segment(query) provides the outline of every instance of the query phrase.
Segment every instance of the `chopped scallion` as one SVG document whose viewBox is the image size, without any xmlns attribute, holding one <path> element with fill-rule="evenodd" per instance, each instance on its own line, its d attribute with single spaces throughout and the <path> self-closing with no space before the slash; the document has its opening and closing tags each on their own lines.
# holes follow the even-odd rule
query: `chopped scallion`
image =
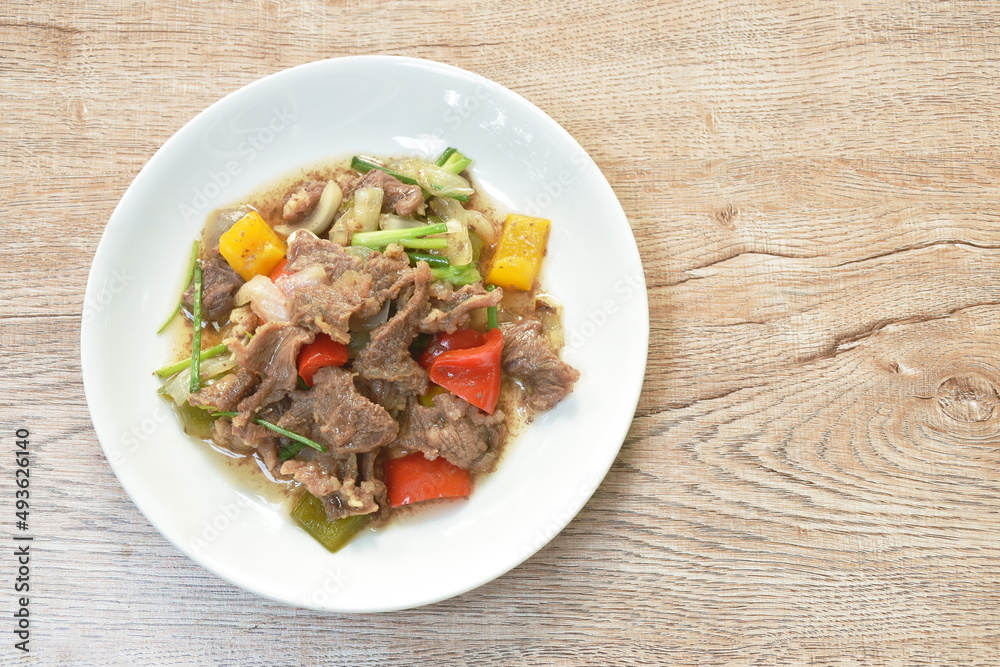
<svg viewBox="0 0 1000 667">
<path fill-rule="evenodd" d="M 308 446 L 320 452 L 325 452 L 326 448 L 314 441 L 306 437 L 278 426 L 260 418 L 256 418 L 252 421 L 256 423 L 306 446 Z M 217 417 L 235 417 L 239 413 L 235 412 L 218 411 L 211 414 Z"/>
<path fill-rule="evenodd" d="M 367 173 L 373 169 L 381 171 L 395 178 L 405 184 L 416 185 L 420 185 L 415 179 L 400 173 L 383 165 L 374 159 L 362 156 L 353 156 L 351 163 L 351 169 L 363 173 Z M 422 193 L 426 200 L 433 195 L 421 186 Z"/>
<path fill-rule="evenodd" d="M 193 322 L 192 354 L 190 368 L 190 384 L 189 389 L 190 393 L 197 393 L 201 387 L 200 365 L 201 357 L 202 313 L 203 274 L 200 261 L 196 259 L 194 271 Z"/>
<path fill-rule="evenodd" d="M 420 261 L 424 261 L 432 268 L 444 268 L 450 266 L 448 258 L 440 255 L 434 255 L 426 253 L 412 252 L 407 252 L 411 265 L 414 266 Z"/>
<path fill-rule="evenodd" d="M 482 280 L 481 275 L 474 264 L 470 264 L 462 266 L 451 266 L 439 268 L 432 268 L 432 273 L 435 280 L 439 280 L 446 281 L 456 286 L 462 286 L 475 283 Z"/>
<path fill-rule="evenodd" d="M 177 305 L 171 314 L 156 333 L 161 334 L 174 319 L 181 310 L 183 298 L 183 293 L 191 282 L 194 274 L 194 268 L 199 252 L 199 240 L 194 240 L 189 265 L 184 284 L 181 290 L 181 295 L 178 299 Z"/>
<path fill-rule="evenodd" d="M 498 315 L 498 310 L 497 306 L 489 306 L 487 309 L 487 330 L 497 329 L 499 328 Z M 484 287 L 489 292 L 491 292 L 496 288 L 491 284 Z"/>
<path fill-rule="evenodd" d="M 438 159 L 435 164 L 452 173 L 459 174 L 467 168 L 472 163 L 471 159 L 465 156 L 455 148 L 449 146 Z"/>
<path fill-rule="evenodd" d="M 302 450 L 306 446 L 302 443 L 296 441 L 282 447 L 279 451 L 279 459 L 282 461 L 286 461 L 292 458 Z"/>
<path fill-rule="evenodd" d="M 416 239 L 405 239 L 400 241 L 400 245 L 408 248 L 419 249 L 426 249 L 439 250 L 446 249 L 448 245 L 447 239 L 441 238 L 420 238 Z"/>
<path fill-rule="evenodd" d="M 405 240 L 412 239 L 432 234 L 443 233 L 447 231 L 447 225 L 442 223 L 404 229 L 354 233 L 351 238 L 351 245 L 356 246 L 364 246 L 375 249 L 382 248 L 392 243 L 398 243 Z"/>
<path fill-rule="evenodd" d="M 393 170 L 379 163 L 373 159 L 361 156 L 353 156 L 350 168 L 361 173 L 366 173 L 374 169 L 385 172 L 405 184 L 418 185 L 416 180 Z"/>
<path fill-rule="evenodd" d="M 160 377 L 169 377 L 189 367 L 193 361 L 190 357 L 164 366 L 154 371 L 155 374 Z M 199 356 L 202 361 L 222 354 L 229 350 L 225 344 L 220 344 L 215 346 L 201 351 Z"/>
</svg>

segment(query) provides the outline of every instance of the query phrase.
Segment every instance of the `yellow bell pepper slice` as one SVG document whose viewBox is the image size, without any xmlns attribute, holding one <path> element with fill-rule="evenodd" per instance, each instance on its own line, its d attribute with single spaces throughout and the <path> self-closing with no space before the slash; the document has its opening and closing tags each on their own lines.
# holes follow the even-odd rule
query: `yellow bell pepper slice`
<svg viewBox="0 0 1000 667">
<path fill-rule="evenodd" d="M 492 265 L 487 277 L 488 282 L 506 289 L 531 290 L 535 283 L 545 255 L 550 226 L 550 220 L 514 214 L 509 214 L 506 219 L 493 259 Z"/>
<path fill-rule="evenodd" d="M 249 280 L 256 275 L 268 275 L 286 255 L 287 247 L 283 241 L 256 211 L 251 211 L 244 216 L 220 237 L 219 252 L 236 272 L 245 280 Z"/>
</svg>

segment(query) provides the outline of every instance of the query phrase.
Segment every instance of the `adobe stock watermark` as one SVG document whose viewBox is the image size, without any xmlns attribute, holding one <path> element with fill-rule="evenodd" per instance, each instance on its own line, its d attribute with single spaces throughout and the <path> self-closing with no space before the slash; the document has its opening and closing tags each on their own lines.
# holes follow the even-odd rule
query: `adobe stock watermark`
<svg viewBox="0 0 1000 667">
<path fill-rule="evenodd" d="M 280 134 L 287 130 L 299 116 L 294 108 L 273 109 L 268 120 L 256 129 L 247 133 L 236 149 L 239 159 L 232 159 L 226 162 L 223 169 L 211 172 L 208 181 L 199 187 L 193 188 L 190 199 L 178 205 L 178 211 L 185 222 L 201 221 L 212 202 L 222 194 L 242 172 L 245 167 L 264 153 Z"/>
<path fill-rule="evenodd" d="M 472 117 L 478 111 L 483 107 L 485 102 L 492 99 L 492 94 L 487 87 L 481 81 L 477 85 L 472 95 L 461 96 L 443 115 L 443 119 L 453 131 L 459 129 L 465 121 Z"/>
<path fill-rule="evenodd" d="M 618 279 L 612 287 L 615 298 L 607 297 L 596 307 L 588 310 L 584 321 L 573 328 L 565 337 L 565 345 L 566 349 L 575 351 L 579 349 L 612 319 L 615 314 L 622 308 L 624 303 L 645 291 L 642 267 Z"/>
<path fill-rule="evenodd" d="M 235 501 L 222 503 L 217 507 L 217 511 L 212 517 L 204 519 L 198 529 L 197 535 L 189 540 L 188 545 L 196 554 L 200 554 L 232 527 L 244 510 L 251 507 L 252 501 L 241 494 L 237 494 Z"/>
<path fill-rule="evenodd" d="M 118 447 L 109 447 L 107 458 L 114 467 L 123 461 L 143 443 L 149 440 L 167 420 L 172 417 L 170 409 L 164 405 L 157 405 L 151 413 L 143 419 L 135 423 L 126 430 L 120 433 L 117 441 Z"/>
<path fill-rule="evenodd" d="M 434 151 L 440 151 L 443 146 L 449 145 L 449 135 L 461 128 L 464 123 L 475 116 L 480 111 L 488 107 L 487 102 L 493 99 L 493 94 L 487 86 L 479 82 L 471 94 L 451 93 L 456 96 L 448 101 L 449 107 L 441 116 L 442 123 L 427 133 L 423 133 L 419 148 L 429 155 Z"/>
<path fill-rule="evenodd" d="M 85 299 L 82 315 L 82 323 L 88 323 L 95 319 L 99 314 L 113 302 L 115 297 L 122 292 L 137 278 L 125 269 L 116 269 L 111 272 L 110 277 L 106 280 L 100 294 L 94 299 Z"/>
<path fill-rule="evenodd" d="M 523 213 L 528 216 L 539 217 L 546 213 L 551 206 L 572 190 L 577 184 L 580 175 L 589 163 L 588 156 L 582 152 L 576 152 L 570 158 L 574 170 L 562 169 L 542 183 L 540 192 L 531 197 L 528 202 L 523 208 Z"/>
<path fill-rule="evenodd" d="M 313 588 L 312 592 L 308 595 L 301 598 L 301 602 L 304 606 L 315 607 L 321 607 L 327 604 L 331 598 L 341 591 L 353 577 L 339 567 L 325 571 L 325 576 L 321 583 Z"/>
<path fill-rule="evenodd" d="M 574 497 L 565 509 L 550 514 L 544 526 L 536 531 L 532 536 L 530 541 L 522 545 L 519 549 L 519 553 L 522 559 L 526 559 L 538 551 L 553 539 L 573 518 L 576 512 L 569 509 L 578 506 L 584 505 L 596 489 L 603 479 L 603 475 L 592 475 L 578 485 L 575 490 Z"/>
</svg>

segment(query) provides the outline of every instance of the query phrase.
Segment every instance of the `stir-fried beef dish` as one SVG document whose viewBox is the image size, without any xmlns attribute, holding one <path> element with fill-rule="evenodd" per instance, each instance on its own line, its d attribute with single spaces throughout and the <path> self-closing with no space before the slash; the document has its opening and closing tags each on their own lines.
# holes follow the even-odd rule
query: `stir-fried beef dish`
<svg viewBox="0 0 1000 667">
<path fill-rule="evenodd" d="M 465 174 L 472 160 L 449 148 L 434 163 L 413 157 L 383 161 L 359 156 L 331 177 L 302 179 L 286 188 L 282 200 L 264 210 L 247 204 L 214 212 L 192 250 L 188 280 L 175 311 L 165 325 L 191 339 L 190 353 L 155 372 L 165 380 L 159 392 L 173 402 L 186 428 L 233 455 L 253 458 L 268 477 L 300 494 L 291 515 L 308 532 L 334 552 L 370 521 L 381 525 L 395 508 L 430 500 L 469 496 L 477 476 L 492 471 L 512 430 L 512 418 L 550 410 L 571 393 L 580 373 L 560 359 L 552 299 L 533 307 L 550 228 L 549 220 L 511 214 L 499 225 L 469 202 L 476 193 Z"/>
</svg>

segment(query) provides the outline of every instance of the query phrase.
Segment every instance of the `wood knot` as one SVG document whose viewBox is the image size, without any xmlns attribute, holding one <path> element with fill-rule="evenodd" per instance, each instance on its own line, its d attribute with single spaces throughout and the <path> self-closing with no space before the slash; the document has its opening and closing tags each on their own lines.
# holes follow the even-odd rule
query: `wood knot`
<svg viewBox="0 0 1000 667">
<path fill-rule="evenodd" d="M 971 375 L 969 376 L 948 378 L 939 385 L 937 392 L 937 401 L 944 414 L 958 421 L 967 422 L 980 422 L 988 420 L 992 415 L 1000 400 L 997 390 L 988 380 L 980 376 Z"/>
<path fill-rule="evenodd" d="M 734 228 L 734 221 L 739 214 L 739 212 L 737 208 L 731 204 L 728 205 L 716 211 L 714 215 L 716 221 L 725 226 L 730 228 Z"/>
</svg>

